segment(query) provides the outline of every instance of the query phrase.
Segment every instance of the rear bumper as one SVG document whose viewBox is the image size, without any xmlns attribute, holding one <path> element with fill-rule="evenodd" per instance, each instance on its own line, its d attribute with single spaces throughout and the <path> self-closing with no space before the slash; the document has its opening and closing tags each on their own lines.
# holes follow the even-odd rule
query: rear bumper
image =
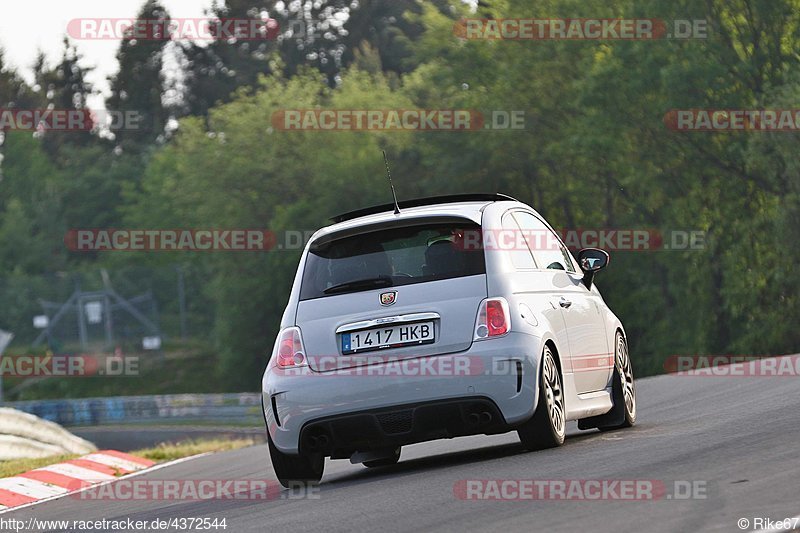
<svg viewBox="0 0 800 533">
<path fill-rule="evenodd" d="M 331 416 L 310 421 L 303 426 L 300 435 L 299 448 L 302 453 L 319 453 L 336 458 L 348 458 L 355 452 L 391 448 L 424 441 L 483 433 L 502 433 L 510 429 L 494 402 L 486 398 L 475 397 L 427 402 Z"/>
<path fill-rule="evenodd" d="M 264 374 L 262 388 L 265 420 L 274 445 L 284 453 L 319 451 L 334 456 L 348 452 L 393 447 L 433 439 L 475 434 L 505 432 L 531 417 L 536 407 L 539 360 L 541 352 L 541 338 L 514 331 L 503 338 L 474 342 L 469 350 L 458 353 L 420 358 L 419 362 L 435 359 L 434 372 L 420 371 L 420 365 L 410 366 L 415 371 L 403 373 L 410 368 L 391 363 L 327 373 L 314 372 L 306 367 L 287 374 L 270 366 Z"/>
</svg>

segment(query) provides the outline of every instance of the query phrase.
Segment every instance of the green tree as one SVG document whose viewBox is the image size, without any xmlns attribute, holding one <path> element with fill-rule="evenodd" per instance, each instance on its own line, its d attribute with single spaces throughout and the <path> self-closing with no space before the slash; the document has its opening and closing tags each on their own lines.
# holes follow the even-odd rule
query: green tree
<svg viewBox="0 0 800 533">
<path fill-rule="evenodd" d="M 163 54 L 170 37 L 164 32 L 164 36 L 154 35 L 144 39 L 135 39 L 130 30 L 128 34 L 123 38 L 116 56 L 119 63 L 119 72 L 110 79 L 111 94 L 106 101 L 106 107 L 110 111 L 122 114 L 129 112 L 137 114 L 138 118 L 135 127 L 123 128 L 114 131 L 118 145 L 126 152 L 139 153 L 164 140 L 165 126 L 170 115 L 170 110 L 164 101 L 165 81 L 163 71 Z M 160 21 L 165 27 L 170 19 L 169 14 L 158 0 L 147 0 L 137 15 L 137 20 Z"/>
<path fill-rule="evenodd" d="M 68 144 L 85 146 L 94 142 L 96 138 L 92 134 L 93 123 L 88 106 L 88 99 L 93 91 L 91 85 L 86 79 L 90 71 L 80 65 L 81 58 L 75 46 L 71 46 L 67 38 L 64 38 L 64 48 L 60 62 L 53 68 L 48 68 L 43 53 L 38 56 L 34 69 L 36 84 L 43 93 L 46 101 L 46 105 L 60 111 L 67 110 L 84 110 L 87 114 L 86 129 L 75 131 L 66 131 L 46 130 L 41 132 L 45 150 L 52 159 L 58 160 L 60 150 L 63 145 Z"/>
</svg>

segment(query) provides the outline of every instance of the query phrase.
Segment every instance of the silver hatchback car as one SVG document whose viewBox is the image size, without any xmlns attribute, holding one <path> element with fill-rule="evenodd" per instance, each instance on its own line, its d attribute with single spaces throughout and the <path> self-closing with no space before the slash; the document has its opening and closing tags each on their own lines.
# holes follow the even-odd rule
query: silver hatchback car
<svg viewBox="0 0 800 533">
<path fill-rule="evenodd" d="M 372 467 L 397 463 L 402 445 L 458 436 L 516 431 L 525 449 L 556 447 L 564 443 L 566 420 L 577 420 L 580 429 L 614 429 L 633 425 L 637 416 L 635 390 L 624 328 L 605 303 L 593 281 L 595 273 L 606 266 L 610 258 L 603 249 L 583 249 L 575 260 L 551 226 L 531 207 L 501 194 L 473 194 L 420 199 L 370 208 L 335 217 L 334 224 L 316 231 L 304 250 L 274 348 L 262 380 L 262 400 L 272 464 L 282 485 L 320 481 L 326 456 Z"/>
</svg>

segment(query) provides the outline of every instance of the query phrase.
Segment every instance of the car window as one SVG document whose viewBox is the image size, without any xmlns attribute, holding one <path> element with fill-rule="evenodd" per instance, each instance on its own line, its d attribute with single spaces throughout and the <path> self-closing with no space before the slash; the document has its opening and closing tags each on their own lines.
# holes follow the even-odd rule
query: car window
<svg viewBox="0 0 800 533">
<path fill-rule="evenodd" d="M 504 216 L 502 221 L 503 233 L 497 236 L 498 240 L 502 239 L 503 242 L 497 242 L 493 248 L 507 250 L 510 255 L 514 267 L 518 269 L 537 269 L 536 262 L 532 253 L 515 218 L 509 213 Z"/>
<path fill-rule="evenodd" d="M 318 245 L 314 243 L 310 246 L 302 279 L 300 299 L 305 300 L 344 293 L 474 275 L 485 274 L 485 264 L 479 226 L 469 221 L 462 223 L 442 223 L 382 229 L 332 240 L 327 240 Z"/>
<path fill-rule="evenodd" d="M 512 214 L 519 224 L 537 263 L 539 268 L 564 270 L 575 273 L 575 270 L 568 251 L 554 233 L 537 217 L 530 213 L 522 211 L 516 211 Z"/>
</svg>

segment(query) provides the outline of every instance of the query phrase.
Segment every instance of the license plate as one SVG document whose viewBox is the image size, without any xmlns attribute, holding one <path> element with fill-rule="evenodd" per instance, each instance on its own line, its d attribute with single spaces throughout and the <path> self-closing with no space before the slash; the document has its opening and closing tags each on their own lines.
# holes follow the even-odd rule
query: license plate
<svg viewBox="0 0 800 533">
<path fill-rule="evenodd" d="M 435 342 L 434 322 L 420 322 L 375 328 L 344 333 L 341 335 L 342 353 L 346 354 L 406 346 L 427 344 Z"/>
</svg>

